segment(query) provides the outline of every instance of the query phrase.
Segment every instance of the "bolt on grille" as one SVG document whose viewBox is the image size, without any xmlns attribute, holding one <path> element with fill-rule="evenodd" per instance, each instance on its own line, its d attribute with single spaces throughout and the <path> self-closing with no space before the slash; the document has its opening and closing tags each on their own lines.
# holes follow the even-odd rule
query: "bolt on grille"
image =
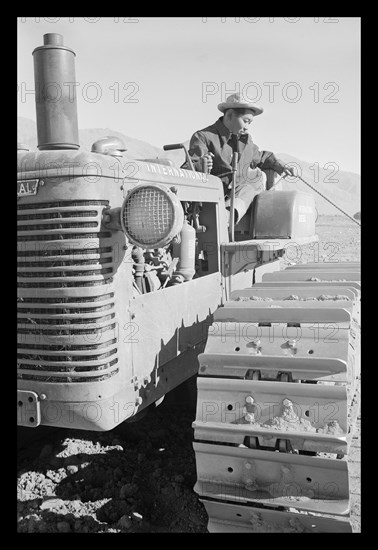
<svg viewBox="0 0 378 550">
<path fill-rule="evenodd" d="M 30 251 L 22 250 L 17 252 L 17 256 L 20 258 L 33 257 L 39 256 L 43 258 L 50 257 L 69 256 L 67 257 L 79 256 L 84 254 L 86 257 L 95 255 L 107 254 L 112 252 L 112 248 L 108 247 L 92 248 L 83 250 L 79 249 L 57 249 L 51 250 L 47 249 L 43 250 L 34 250 Z"/>
<path fill-rule="evenodd" d="M 58 377 L 59 376 L 43 375 L 39 375 L 23 373 L 18 375 L 18 378 L 24 380 L 30 380 L 43 382 L 56 383 L 68 383 L 91 382 L 100 382 L 108 379 L 115 375 L 119 372 L 119 369 L 114 369 L 108 373 L 98 376 L 84 377 L 76 376 L 78 377 L 66 376 L 62 375 Z"/>
<path fill-rule="evenodd" d="M 51 318 L 44 318 L 40 316 L 32 318 L 21 318 L 19 322 L 20 326 L 31 324 L 35 326 L 48 324 L 56 326 L 65 325 L 76 324 L 85 324 L 102 323 L 109 320 L 114 318 L 115 314 L 113 313 L 109 315 L 101 317 L 95 317 L 81 318 L 77 313 L 73 314 L 69 313 L 71 314 L 66 314 L 55 315 Z M 88 315 L 87 309 L 82 314 Z"/>
<path fill-rule="evenodd" d="M 112 282 L 112 279 L 105 280 L 76 281 L 72 282 L 61 281 L 51 282 L 31 282 L 33 283 L 19 282 L 18 284 L 18 288 L 59 288 L 80 287 L 101 286 L 106 285 Z"/>
<path fill-rule="evenodd" d="M 114 338 L 108 341 L 104 342 L 100 344 L 80 345 L 70 344 L 63 344 L 56 345 L 50 344 L 46 345 L 42 344 L 22 344 L 22 350 L 28 350 L 32 349 L 39 350 L 47 350 L 51 352 L 58 351 L 56 352 L 67 351 L 74 353 L 77 351 L 86 351 L 103 349 L 117 343 L 117 339 Z"/>
<path fill-rule="evenodd" d="M 101 371 L 106 370 L 117 363 L 117 359 L 115 359 L 107 363 L 95 366 L 86 366 L 66 365 L 58 366 L 51 363 L 47 365 L 42 363 L 37 365 L 33 364 L 24 363 L 20 362 L 18 365 L 19 369 L 26 370 L 38 371 L 53 372 L 61 372 L 65 373 L 69 372 L 71 373 L 82 372 Z"/>
<path fill-rule="evenodd" d="M 103 301 L 114 297 L 114 292 L 108 294 L 104 294 L 100 296 L 82 297 L 71 297 L 73 298 L 61 297 L 45 298 L 41 297 L 35 298 L 36 297 L 31 298 L 31 297 L 27 298 L 27 303 L 52 304 L 61 304 L 94 302 L 99 301 Z M 26 300 L 22 297 L 18 297 L 18 301 L 22 303 Z"/>
<path fill-rule="evenodd" d="M 62 308 L 30 308 L 32 307 L 19 308 L 18 311 L 21 315 L 24 314 L 45 314 L 49 315 L 70 314 L 74 314 L 78 315 L 83 313 L 95 313 L 105 311 L 113 308 L 113 304 L 109 304 L 99 307 L 88 307 L 84 309 L 82 308 L 72 308 L 68 307 Z"/>
<path fill-rule="evenodd" d="M 87 233 L 53 233 L 45 235 L 41 230 L 41 234 L 33 235 L 21 234 L 23 235 L 18 235 L 17 239 L 19 242 L 28 241 L 50 241 L 69 240 L 80 239 L 87 238 L 85 239 L 111 238 L 111 232 Z"/>
<path fill-rule="evenodd" d="M 17 262 L 17 267 L 27 267 L 25 268 L 34 267 L 49 267 L 53 268 L 57 267 L 76 266 L 89 265 L 93 266 L 95 264 L 101 265 L 111 263 L 111 257 L 109 258 L 99 259 L 95 261 L 93 260 L 67 260 L 61 261 L 53 260 L 48 262 L 46 261 L 36 262 L 32 261 L 26 262 Z"/>
<path fill-rule="evenodd" d="M 61 211 L 38 214 L 34 214 L 32 215 L 23 213 L 18 215 L 17 219 L 21 221 L 41 219 L 56 219 L 54 218 L 61 219 L 69 218 L 90 217 L 97 216 L 98 212 L 95 210 L 90 210 L 85 212 L 75 211 L 69 210 L 71 211 Z"/>
<path fill-rule="evenodd" d="M 105 200 L 78 200 L 76 201 L 64 201 L 46 202 L 35 204 L 36 203 L 28 204 L 23 204 L 18 206 L 18 211 L 21 212 L 25 210 L 34 210 L 38 209 L 40 212 L 42 209 L 53 208 L 67 208 L 77 207 L 81 208 L 89 206 L 108 206 L 109 202 Z"/>
<path fill-rule="evenodd" d="M 40 354 L 36 355 L 32 354 L 18 353 L 17 356 L 19 359 L 23 359 L 37 361 L 65 362 L 76 362 L 83 361 L 83 356 L 52 355 L 44 355 Z M 104 359 L 113 355 L 117 352 L 116 347 L 110 351 L 103 354 L 97 355 L 92 355 L 88 358 L 85 359 L 88 361 L 96 361 Z M 51 369 L 51 365 L 48 367 Z M 34 365 L 31 367 L 34 368 Z"/>
</svg>

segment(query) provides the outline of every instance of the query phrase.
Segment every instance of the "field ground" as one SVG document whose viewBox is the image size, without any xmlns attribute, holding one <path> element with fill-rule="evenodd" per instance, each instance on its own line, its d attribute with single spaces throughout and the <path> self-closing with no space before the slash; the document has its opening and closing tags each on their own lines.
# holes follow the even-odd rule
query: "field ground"
<svg viewBox="0 0 378 550">
<path fill-rule="evenodd" d="M 318 217 L 316 224 L 316 232 L 320 241 L 303 246 L 287 246 L 285 258 L 288 262 L 297 263 L 322 262 L 331 262 L 360 261 L 361 228 L 351 220 L 344 216 L 333 216 L 323 215 Z"/>
</svg>

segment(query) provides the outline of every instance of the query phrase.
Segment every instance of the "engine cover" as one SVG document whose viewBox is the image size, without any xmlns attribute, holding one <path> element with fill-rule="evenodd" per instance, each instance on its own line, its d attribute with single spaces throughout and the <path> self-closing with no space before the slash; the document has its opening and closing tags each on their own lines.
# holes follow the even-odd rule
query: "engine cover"
<svg viewBox="0 0 378 550">
<path fill-rule="evenodd" d="M 304 237 L 309 237 L 315 234 L 315 225 L 316 215 L 315 202 L 313 196 L 309 193 L 294 191 L 263 191 L 255 197 L 253 204 L 252 219 L 252 238 L 257 239 L 268 238 L 292 239 Z"/>
</svg>

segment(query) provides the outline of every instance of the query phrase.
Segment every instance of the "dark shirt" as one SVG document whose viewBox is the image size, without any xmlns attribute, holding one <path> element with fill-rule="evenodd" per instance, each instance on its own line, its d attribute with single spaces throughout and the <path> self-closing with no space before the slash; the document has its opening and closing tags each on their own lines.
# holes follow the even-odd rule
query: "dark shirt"
<svg viewBox="0 0 378 550">
<path fill-rule="evenodd" d="M 215 123 L 205 128 L 194 133 L 190 141 L 189 153 L 196 171 L 205 172 L 204 159 L 199 158 L 209 152 L 214 154 L 211 174 L 220 177 L 226 190 L 232 178 L 231 164 L 233 151 L 235 146 L 233 148 L 233 136 L 223 123 L 223 117 L 220 117 Z M 239 161 L 238 165 L 237 182 L 248 179 L 247 170 L 251 168 L 271 169 L 280 174 L 283 172 L 284 163 L 278 160 L 272 152 L 268 151 L 260 151 L 257 145 L 254 144 L 249 134 L 246 134 L 238 136 Z"/>
</svg>

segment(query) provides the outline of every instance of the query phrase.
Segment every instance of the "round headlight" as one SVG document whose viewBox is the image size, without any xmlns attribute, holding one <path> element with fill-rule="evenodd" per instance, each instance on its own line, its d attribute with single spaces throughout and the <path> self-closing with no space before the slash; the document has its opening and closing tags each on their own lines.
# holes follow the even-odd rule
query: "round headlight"
<svg viewBox="0 0 378 550">
<path fill-rule="evenodd" d="M 121 225 L 130 242 L 142 248 L 160 248 L 169 244 L 173 237 L 177 235 L 181 230 L 184 222 L 184 213 L 180 202 L 176 195 L 168 188 L 164 186 L 156 184 L 141 184 L 130 190 L 123 203 L 121 210 Z"/>
</svg>

